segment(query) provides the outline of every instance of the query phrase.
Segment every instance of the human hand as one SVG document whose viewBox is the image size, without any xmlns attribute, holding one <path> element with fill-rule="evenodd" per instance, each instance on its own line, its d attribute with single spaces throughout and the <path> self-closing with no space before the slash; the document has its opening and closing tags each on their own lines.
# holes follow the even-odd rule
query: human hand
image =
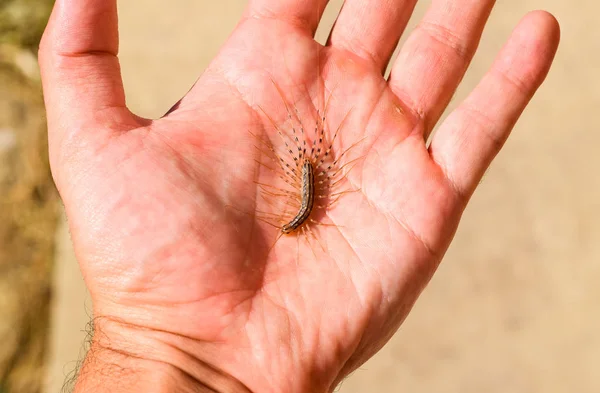
<svg viewBox="0 0 600 393">
<path fill-rule="evenodd" d="M 467 100 L 444 121 L 429 147 L 425 143 L 465 72 L 494 1 L 490 0 L 437 0 L 400 52 L 388 81 L 382 75 L 413 8 L 414 0 L 375 1 L 347 0 L 325 48 L 312 39 L 326 2 L 310 0 L 251 0 L 244 17 L 222 50 L 193 88 L 166 116 L 158 120 L 139 119 L 127 109 L 117 58 L 118 38 L 115 0 L 58 0 L 41 46 L 40 57 L 48 115 L 52 171 L 66 208 L 77 256 L 92 296 L 97 329 L 77 390 L 140 391 L 184 390 L 276 392 L 326 392 L 371 356 L 393 335 L 435 270 L 451 240 L 468 199 L 549 68 L 560 38 L 557 22 L 543 11 L 530 14 L 521 22 L 489 72 Z M 326 90 L 332 94 L 326 115 L 330 130 L 344 123 L 333 150 L 353 149 L 357 164 L 345 177 L 359 191 L 343 195 L 320 216 L 311 231 L 316 241 L 286 235 L 273 244 L 278 231 L 248 213 L 259 210 L 257 176 L 268 184 L 274 175 L 258 169 L 254 135 L 277 136 L 265 113 L 280 121 L 286 116 L 276 84 L 287 100 L 307 113 L 310 106 L 320 107 Z"/>
</svg>

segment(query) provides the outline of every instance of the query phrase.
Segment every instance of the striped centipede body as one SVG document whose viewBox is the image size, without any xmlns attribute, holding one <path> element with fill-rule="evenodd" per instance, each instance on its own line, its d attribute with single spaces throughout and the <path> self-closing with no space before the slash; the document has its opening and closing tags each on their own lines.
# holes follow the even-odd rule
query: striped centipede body
<svg viewBox="0 0 600 393">
<path fill-rule="evenodd" d="M 310 215 L 314 206 L 315 191 L 314 178 L 314 169 L 312 163 L 306 160 L 302 166 L 301 180 L 302 178 L 301 187 L 301 206 L 299 211 L 295 217 L 288 223 L 282 226 L 281 230 L 283 234 L 289 234 L 293 232 L 306 222 Z"/>
</svg>

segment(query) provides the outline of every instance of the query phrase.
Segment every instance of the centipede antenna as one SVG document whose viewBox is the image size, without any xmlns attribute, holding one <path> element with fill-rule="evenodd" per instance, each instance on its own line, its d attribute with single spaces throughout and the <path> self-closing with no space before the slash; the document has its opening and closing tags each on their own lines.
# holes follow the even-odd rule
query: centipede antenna
<svg viewBox="0 0 600 393">
<path fill-rule="evenodd" d="M 258 220 L 276 228 L 279 228 L 279 226 L 269 221 L 265 218 L 260 215 L 264 213 L 265 212 L 257 212 L 249 213 L 242 210 L 232 205 L 225 205 L 225 208 L 230 208 L 239 212 L 240 213 Z"/>
<path fill-rule="evenodd" d="M 321 145 L 325 139 L 326 141 L 325 135 L 326 121 L 330 103 L 333 98 L 334 91 L 336 90 L 337 86 L 331 89 L 329 96 L 325 100 L 325 86 L 323 81 L 322 85 L 324 105 L 322 115 L 318 109 L 317 112 L 317 118 L 315 130 L 315 137 L 320 141 Z M 312 156 L 315 161 L 318 161 L 321 151 L 319 148 L 317 151 L 317 155 L 313 157 L 314 150 L 311 154 L 311 158 Z M 318 135 L 318 130 L 321 129 L 320 135 Z M 331 145 L 329 149 L 331 151 Z"/>
<path fill-rule="evenodd" d="M 329 155 L 340 131 L 346 122 L 349 116 L 352 111 L 352 109 L 350 109 L 346 114 L 338 126 L 326 150 L 323 157 L 320 161 L 319 165 L 321 165 Z M 347 149 L 346 151 L 350 150 L 354 145 Z M 338 161 L 339 159 L 345 152 L 338 157 Z M 317 155 L 316 160 L 320 159 Z"/>
<path fill-rule="evenodd" d="M 300 198 L 299 200 L 297 197 L 290 194 L 283 193 L 279 193 L 271 192 L 266 190 L 262 190 L 260 191 L 266 195 L 273 197 L 284 197 L 293 198 L 298 201 L 300 202 Z"/>
<path fill-rule="evenodd" d="M 269 158 L 278 165 L 283 172 L 298 181 L 297 176 L 296 178 L 289 173 L 291 169 L 294 174 L 296 169 L 291 167 L 290 165 L 283 157 L 279 157 L 275 151 L 270 141 L 267 144 L 263 139 L 256 136 L 250 132 L 255 138 L 265 146 L 268 150 L 266 151 L 257 146 L 255 146 L 257 150 Z M 272 171 L 276 173 L 276 172 L 261 161 L 256 161 L 260 164 L 268 168 Z"/>
<path fill-rule="evenodd" d="M 254 161 L 260 166 L 264 167 L 264 168 L 273 173 L 279 176 L 280 176 L 279 172 L 275 169 L 262 162 L 259 160 L 255 159 Z"/>
<path fill-rule="evenodd" d="M 291 184 L 288 179 L 286 179 L 275 169 L 267 165 L 259 160 L 255 159 L 255 162 L 260 166 L 262 166 L 279 177 L 287 183 Z M 300 179 L 297 174 L 294 170 L 293 172 L 286 169 L 287 167 L 280 165 L 280 169 L 282 170 L 283 174 L 287 176 L 292 180 L 299 183 Z"/>
<path fill-rule="evenodd" d="M 364 158 L 364 156 L 361 156 L 345 163 L 342 166 L 338 167 L 334 173 L 334 175 L 329 175 L 332 177 L 338 174 L 343 171 L 343 169 L 347 167 L 348 166 L 352 165 L 352 167 L 360 160 Z M 337 166 L 337 161 L 334 165 L 332 162 L 332 164 L 327 167 L 327 168 L 319 172 L 317 176 L 321 177 L 327 174 L 327 171 L 332 170 L 333 166 Z"/>
<path fill-rule="evenodd" d="M 292 208 L 296 208 L 302 202 L 292 203 L 290 196 L 282 196 L 287 199 L 283 202 L 279 201 L 278 203 L 273 200 L 278 197 L 261 192 L 261 196 L 263 201 L 269 205 L 273 209 L 277 208 L 282 209 L 280 208 L 284 207 L 284 212 L 279 214 L 274 213 L 270 212 L 262 212 L 266 215 L 276 216 L 281 218 L 284 222 L 283 218 L 289 216 L 288 207 Z"/>
<path fill-rule="evenodd" d="M 301 204 L 301 200 L 296 198 L 292 199 L 290 196 L 284 195 L 272 195 L 265 193 L 264 195 L 263 193 L 263 198 L 268 202 L 270 206 L 274 206 L 275 204 L 274 203 L 270 203 L 270 198 L 279 196 L 287 198 L 283 203 L 284 206 L 288 206 L 292 208 L 297 208 Z M 280 215 L 273 213 L 267 213 L 270 214 L 280 216 Z M 286 215 L 287 211 L 288 210 L 286 210 L 283 215 Z M 296 201 L 296 203 L 293 202 Z"/>
<path fill-rule="evenodd" d="M 340 193 L 332 200 L 328 203 L 328 207 L 330 207 L 337 203 L 343 195 L 350 194 L 348 193 L 360 192 L 361 190 L 362 189 L 358 189 L 354 190 L 350 190 Z"/>
<path fill-rule="evenodd" d="M 285 204 L 290 207 L 298 209 L 299 205 L 300 203 L 301 205 L 301 200 L 299 199 L 295 199 L 296 203 L 293 203 L 293 201 L 289 199 L 288 199 Z"/>
<path fill-rule="evenodd" d="M 298 122 L 302 138 L 302 147 L 296 133 L 295 127 L 292 125 L 292 129 L 294 136 L 294 138 L 298 152 L 298 157 L 300 165 L 304 159 L 304 155 L 306 151 L 306 142 L 303 122 L 300 120 L 299 110 L 294 102 L 294 112 L 296 119 Z M 293 124 L 293 120 L 291 119 L 291 115 L 289 115 L 290 120 Z"/>
<path fill-rule="evenodd" d="M 289 107 L 288 103 L 285 97 L 278 84 L 270 77 L 272 83 L 276 89 L 286 109 L 287 116 L 291 124 L 292 129 L 293 137 L 298 153 L 298 157 L 293 158 L 297 164 L 301 161 L 303 157 L 302 150 L 293 122 L 292 116 L 292 112 Z M 299 125 L 302 136 L 304 136 L 304 127 L 302 122 L 298 114 L 298 107 L 294 104 L 294 113 Z M 289 153 L 292 154 L 291 150 L 290 150 L 288 145 L 286 144 L 288 148 Z"/>
<path fill-rule="evenodd" d="M 330 186 L 330 188 L 334 188 L 335 187 L 340 183 L 346 179 L 346 177 L 341 177 L 331 183 Z M 332 178 L 334 177 L 330 178 L 328 179 L 330 180 L 334 179 Z M 353 166 L 349 169 L 351 170 L 353 167 Z M 336 173 L 335 175 L 336 177 L 338 173 Z"/>
<path fill-rule="evenodd" d="M 260 187 L 260 188 L 266 192 L 272 192 L 270 193 L 277 192 L 287 195 L 295 197 L 297 196 L 297 193 L 290 191 L 282 189 L 281 188 L 262 183 L 256 182 Z"/>
<path fill-rule="evenodd" d="M 262 215 L 257 216 L 257 219 L 268 220 L 272 220 L 278 223 L 275 225 L 274 226 L 279 229 L 281 226 L 280 218 L 282 218 L 278 215 L 277 215 L 269 213 L 264 213 L 264 212 L 260 214 Z"/>
<path fill-rule="evenodd" d="M 339 159 L 345 155 L 351 150 L 369 138 L 366 136 L 362 138 L 354 143 L 349 147 L 341 153 L 341 154 L 337 159 L 338 162 L 339 160 Z"/>
<path fill-rule="evenodd" d="M 263 108 L 259 106 L 259 108 L 261 111 L 267 118 L 271 124 L 275 129 L 280 137 L 285 146 L 286 149 L 289 154 L 290 158 L 294 161 L 297 167 L 299 166 L 299 158 L 295 156 L 293 150 L 291 149 L 287 139 L 292 139 L 288 135 L 284 133 L 281 129 L 275 122 L 266 112 Z M 287 109 L 287 105 L 285 102 L 286 107 Z"/>
<path fill-rule="evenodd" d="M 342 176 L 338 178 L 339 175 L 343 174 L 344 170 L 340 168 L 336 172 L 332 174 L 327 176 L 324 181 L 319 181 L 319 183 L 324 182 L 322 183 L 327 183 L 331 186 L 329 187 L 332 188 L 336 186 L 341 182 L 347 178 L 344 176 Z M 357 163 L 352 163 L 351 167 L 345 172 L 348 173 L 354 168 Z"/>
<path fill-rule="evenodd" d="M 269 189 L 269 188 L 275 191 L 288 192 L 289 192 L 295 195 L 296 194 L 291 191 L 286 190 L 279 187 L 272 186 L 268 184 L 260 182 L 256 180 L 255 180 L 252 182 L 260 188 L 264 187 L 265 189 Z"/>
<path fill-rule="evenodd" d="M 274 228 L 280 229 L 279 228 L 280 226 L 276 224 L 274 224 L 268 221 L 268 219 L 260 217 L 257 216 L 256 219 Z"/>
</svg>

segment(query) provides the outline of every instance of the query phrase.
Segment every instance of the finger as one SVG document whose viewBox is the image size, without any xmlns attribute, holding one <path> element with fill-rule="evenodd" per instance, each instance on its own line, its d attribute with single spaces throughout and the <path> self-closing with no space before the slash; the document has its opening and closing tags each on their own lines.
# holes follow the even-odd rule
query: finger
<svg viewBox="0 0 600 393">
<path fill-rule="evenodd" d="M 117 15 L 116 0 L 57 0 L 51 17 L 40 46 L 40 63 L 49 124 L 51 145 L 57 139 L 63 139 L 67 130 L 77 131 L 84 129 L 81 124 L 88 123 L 96 117 L 104 117 L 117 120 L 119 116 L 110 115 L 104 110 L 125 112 L 125 98 L 117 56 L 118 48 Z"/>
<path fill-rule="evenodd" d="M 375 1 L 347 0 L 343 7 L 332 31 L 328 44 L 336 48 L 344 49 L 372 62 L 383 73 L 396 46 L 406 26 L 416 4 L 416 0 L 379 0 Z"/>
<path fill-rule="evenodd" d="M 485 24 L 495 0 L 433 0 L 431 7 L 422 21 L 403 46 L 393 67 L 389 82 L 392 90 L 401 99 L 423 120 L 423 132 L 426 139 L 456 90 L 476 50 Z"/>
<path fill-rule="evenodd" d="M 546 77 L 558 46 L 560 31 L 557 21 L 548 13 L 538 11 L 527 15 L 518 26 L 488 73 L 467 99 L 448 117 L 434 137 L 430 149 L 432 158 L 442 169 L 459 196 L 466 200 L 472 193 L 492 160 L 502 146 L 520 115 L 531 98 Z"/>
<path fill-rule="evenodd" d="M 261 19 L 272 19 L 281 21 L 306 31 L 309 35 L 314 36 L 316 30 L 328 2 L 328 0 L 250 0 L 249 5 L 246 12 L 246 16 Z"/>
</svg>

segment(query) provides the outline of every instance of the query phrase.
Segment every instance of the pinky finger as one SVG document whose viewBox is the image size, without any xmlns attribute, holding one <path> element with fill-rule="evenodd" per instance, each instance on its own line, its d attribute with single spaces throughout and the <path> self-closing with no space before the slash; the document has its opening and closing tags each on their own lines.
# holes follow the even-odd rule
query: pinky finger
<svg viewBox="0 0 600 393">
<path fill-rule="evenodd" d="M 556 52 L 560 38 L 560 30 L 557 21 L 549 13 L 539 11 L 531 13 L 524 18 L 515 30 L 488 73 L 467 99 L 447 118 L 433 138 L 430 150 L 431 157 L 440 167 L 461 198 L 468 199 L 475 189 L 487 168 L 501 148 L 524 109 L 547 75 Z"/>
</svg>

